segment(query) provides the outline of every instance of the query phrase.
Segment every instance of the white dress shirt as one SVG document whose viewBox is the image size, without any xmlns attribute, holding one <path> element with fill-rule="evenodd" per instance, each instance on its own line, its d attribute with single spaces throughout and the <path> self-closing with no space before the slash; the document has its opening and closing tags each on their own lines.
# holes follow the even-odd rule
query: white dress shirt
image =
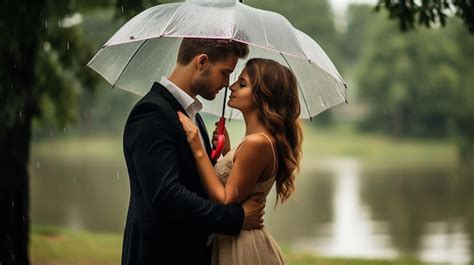
<svg viewBox="0 0 474 265">
<path fill-rule="evenodd" d="M 181 89 L 175 84 L 171 82 L 168 78 L 162 77 L 160 82 L 176 99 L 186 112 L 186 113 L 196 126 L 199 128 L 199 126 L 196 120 L 196 115 L 203 107 L 202 103 L 196 98 L 194 98 L 189 95 Z M 202 135 L 199 129 L 199 134 L 202 146 L 206 149 Z"/>
</svg>

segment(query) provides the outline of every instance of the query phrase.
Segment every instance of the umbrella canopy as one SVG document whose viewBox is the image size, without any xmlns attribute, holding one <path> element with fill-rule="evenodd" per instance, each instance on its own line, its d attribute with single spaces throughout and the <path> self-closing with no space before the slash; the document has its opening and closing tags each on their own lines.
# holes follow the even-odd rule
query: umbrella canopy
<svg viewBox="0 0 474 265">
<path fill-rule="evenodd" d="M 88 66 L 97 72 L 114 87 L 120 88 L 142 96 L 148 92 L 154 82 L 170 74 L 176 63 L 178 51 L 182 38 L 194 38 L 227 39 L 248 44 L 250 52 L 248 58 L 265 58 L 274 60 L 290 68 L 296 76 L 298 81 L 302 118 L 310 118 L 331 107 L 346 101 L 346 85 L 333 63 L 319 45 L 307 35 L 293 27 L 287 19 L 276 13 L 254 8 L 234 0 L 202 0 L 159 5 L 145 10 L 130 20 L 112 36 L 89 62 Z M 213 102 L 200 98 L 204 105 L 203 111 L 220 117 L 224 98 L 224 93 L 219 93 Z M 241 118 L 241 113 L 227 107 L 225 116 L 229 118 Z M 245 65 L 245 60 L 240 60 L 231 78 L 236 78 Z"/>
</svg>

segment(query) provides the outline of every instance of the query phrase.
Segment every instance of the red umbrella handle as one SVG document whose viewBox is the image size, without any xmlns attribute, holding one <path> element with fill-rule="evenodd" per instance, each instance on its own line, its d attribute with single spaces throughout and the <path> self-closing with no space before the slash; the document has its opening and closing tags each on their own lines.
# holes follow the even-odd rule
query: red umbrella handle
<svg viewBox="0 0 474 265">
<path fill-rule="evenodd" d="M 218 127 L 217 144 L 211 152 L 211 156 L 212 160 L 217 160 L 221 154 L 222 153 L 225 142 L 225 137 L 224 133 L 225 125 L 225 118 L 223 117 L 221 117 L 219 121 Z"/>
</svg>

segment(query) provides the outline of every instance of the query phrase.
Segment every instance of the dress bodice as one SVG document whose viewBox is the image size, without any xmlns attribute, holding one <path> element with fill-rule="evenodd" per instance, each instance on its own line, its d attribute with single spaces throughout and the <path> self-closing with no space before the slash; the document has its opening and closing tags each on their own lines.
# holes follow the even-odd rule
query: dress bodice
<svg viewBox="0 0 474 265">
<path fill-rule="evenodd" d="M 238 237 L 219 234 L 215 235 L 212 254 L 212 265 L 266 265 L 270 264 L 275 265 L 284 265 L 285 263 L 282 255 L 282 251 L 267 229 L 264 227 L 260 229 L 248 230 L 242 230 Z M 225 184 L 231 172 L 233 165 L 233 157 L 238 148 L 230 151 L 217 162 L 214 167 L 221 182 Z M 276 168 L 275 153 L 272 144 L 272 148 L 274 159 L 272 177 L 262 182 L 257 182 L 251 193 L 263 193 L 267 196 L 271 189 L 274 182 L 275 182 Z M 269 137 L 267 136 L 271 144 Z"/>
<path fill-rule="evenodd" d="M 215 164 L 214 168 L 221 182 L 225 185 L 232 169 L 233 165 L 233 161 L 234 155 L 238 147 L 236 149 L 232 149 Z M 266 196 L 269 193 L 275 180 L 275 175 L 266 180 L 261 182 L 257 182 L 254 188 L 251 193 L 264 193 Z M 273 154 L 275 156 L 274 151 Z M 272 148 L 273 151 L 273 145 Z"/>
</svg>

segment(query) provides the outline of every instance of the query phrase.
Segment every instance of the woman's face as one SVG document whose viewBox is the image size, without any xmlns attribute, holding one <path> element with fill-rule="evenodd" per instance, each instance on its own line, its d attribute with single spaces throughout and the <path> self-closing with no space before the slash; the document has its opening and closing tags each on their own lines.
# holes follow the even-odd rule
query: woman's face
<svg viewBox="0 0 474 265">
<path fill-rule="evenodd" d="M 229 101 L 228 102 L 228 106 L 239 110 L 242 112 L 246 112 L 251 111 L 255 109 L 252 93 L 252 86 L 248 75 L 245 68 L 240 75 L 238 80 L 233 84 L 230 87 L 231 92 Z"/>
</svg>

